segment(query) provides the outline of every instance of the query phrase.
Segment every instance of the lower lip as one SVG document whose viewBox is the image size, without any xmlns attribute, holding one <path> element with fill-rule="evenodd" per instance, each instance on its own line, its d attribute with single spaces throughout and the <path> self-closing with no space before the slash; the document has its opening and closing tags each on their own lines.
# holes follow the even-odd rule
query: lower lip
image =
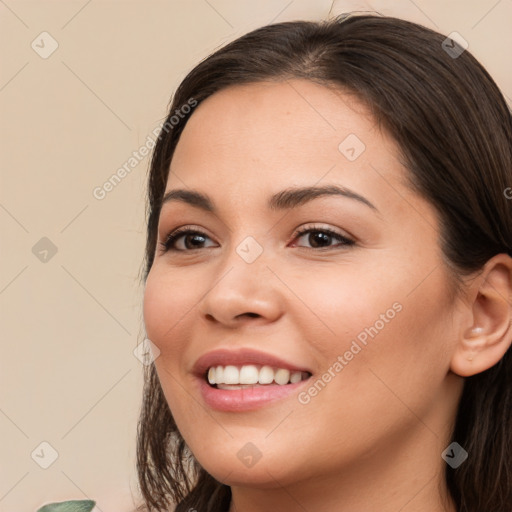
<svg viewBox="0 0 512 512">
<path fill-rule="evenodd" d="M 205 402 L 210 408 L 221 411 L 232 412 L 238 412 L 259 409 L 273 402 L 284 399 L 295 392 L 309 380 L 309 379 L 293 384 L 281 385 L 264 385 L 247 388 L 230 390 L 226 390 L 215 388 L 209 385 L 204 379 L 200 379 L 200 391 Z"/>
</svg>

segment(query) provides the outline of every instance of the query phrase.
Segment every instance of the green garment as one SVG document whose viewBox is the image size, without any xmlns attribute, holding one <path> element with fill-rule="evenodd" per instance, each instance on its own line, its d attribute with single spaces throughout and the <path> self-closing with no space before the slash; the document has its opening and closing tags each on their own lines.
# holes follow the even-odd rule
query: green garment
<svg viewBox="0 0 512 512">
<path fill-rule="evenodd" d="M 91 512 L 95 506 L 95 502 L 90 500 L 72 500 L 74 501 L 69 501 L 47 504 L 37 510 L 37 512 Z"/>
</svg>

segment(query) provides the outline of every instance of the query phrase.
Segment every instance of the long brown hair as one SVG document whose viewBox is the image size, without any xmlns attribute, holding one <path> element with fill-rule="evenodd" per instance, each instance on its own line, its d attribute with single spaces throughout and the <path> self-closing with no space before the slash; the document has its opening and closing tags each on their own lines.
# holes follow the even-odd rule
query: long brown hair
<svg viewBox="0 0 512 512">
<path fill-rule="evenodd" d="M 155 253 L 158 220 L 172 157 L 181 133 L 193 110 L 181 108 L 192 100 L 198 104 L 217 91 L 232 85 L 262 81 L 302 78 L 349 91 L 371 108 L 376 120 L 397 142 L 409 174 L 410 184 L 437 209 L 441 220 L 440 238 L 444 258 L 453 270 L 455 280 L 480 269 L 488 259 L 499 253 L 512 254 L 512 200 L 507 200 L 505 191 L 512 185 L 512 117 L 506 102 L 492 78 L 469 52 L 437 32 L 397 18 L 372 15 L 357 15 L 324 22 L 289 22 L 270 25 L 253 31 L 226 45 L 198 64 L 184 79 L 174 95 L 165 127 L 160 133 L 152 157 L 149 179 L 145 278 L 151 267 Z M 452 436 L 470 455 L 456 470 L 446 465 L 446 483 L 459 512 L 510 512 L 512 508 L 512 353 L 510 349 L 498 364 L 480 374 L 466 378 Z M 139 482 L 145 505 L 151 511 L 167 511 L 173 503 L 178 503 L 176 511 L 227 511 L 231 497 L 230 488 L 218 482 L 197 463 L 179 433 L 162 391 L 155 369 L 152 364 L 146 369 L 143 402 L 138 429 L 137 462 Z M 172 119 L 177 109 L 181 112 L 179 123 Z"/>
</svg>

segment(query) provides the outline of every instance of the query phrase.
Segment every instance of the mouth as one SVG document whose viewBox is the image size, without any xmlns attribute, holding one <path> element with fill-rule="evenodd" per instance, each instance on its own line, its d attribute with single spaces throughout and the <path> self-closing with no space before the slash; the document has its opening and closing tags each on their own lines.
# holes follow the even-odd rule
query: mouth
<svg viewBox="0 0 512 512">
<path fill-rule="evenodd" d="M 237 390 L 257 387 L 280 386 L 285 386 L 291 384 L 295 384 L 306 380 L 311 377 L 311 373 L 306 371 L 296 371 L 285 368 L 274 367 L 267 365 L 260 365 L 248 364 L 239 366 L 231 365 L 222 366 L 224 365 L 211 366 L 204 375 L 206 382 L 213 388 L 225 390 Z"/>
<path fill-rule="evenodd" d="M 309 369 L 290 362 L 273 355 L 250 349 L 219 349 L 203 355 L 196 361 L 193 370 L 199 385 L 199 390 L 205 404 L 212 409 L 227 412 L 239 412 L 259 409 L 276 402 L 291 398 L 312 377 L 312 373 Z"/>
</svg>

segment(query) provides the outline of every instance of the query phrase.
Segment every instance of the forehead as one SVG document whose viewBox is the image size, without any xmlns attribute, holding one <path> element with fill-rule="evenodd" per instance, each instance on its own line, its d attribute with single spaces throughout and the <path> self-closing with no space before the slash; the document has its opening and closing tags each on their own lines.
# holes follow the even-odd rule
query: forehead
<svg viewBox="0 0 512 512">
<path fill-rule="evenodd" d="M 291 80 L 280 82 L 268 82 L 233 86 L 216 93 L 208 98 L 197 107 L 184 129 L 172 160 L 167 189 L 190 187 L 222 196 L 237 194 L 244 196 L 263 189 L 266 195 L 289 186 L 308 186 L 332 182 L 361 191 L 374 198 L 374 204 L 396 199 L 391 197 L 380 197 L 384 182 L 397 188 L 404 181 L 405 171 L 397 158 L 398 149 L 394 141 L 379 129 L 368 108 L 352 94 L 304 80 Z"/>
<path fill-rule="evenodd" d="M 179 145 L 184 150 L 190 135 L 203 137 L 219 151 L 225 143 L 230 147 L 230 153 L 235 156 L 232 145 L 234 138 L 238 138 L 245 153 L 252 148 L 257 149 L 257 143 L 267 143 L 267 148 L 274 147 L 296 151 L 301 148 L 302 157 L 316 145 L 321 144 L 325 150 L 329 145 L 337 156 L 339 143 L 350 134 L 358 136 L 370 144 L 375 143 L 373 139 L 382 135 L 379 130 L 367 107 L 352 94 L 304 80 L 296 79 L 278 82 L 262 82 L 233 86 L 215 93 L 200 104 L 187 123 Z M 321 156 L 315 151 L 315 158 Z"/>
</svg>

